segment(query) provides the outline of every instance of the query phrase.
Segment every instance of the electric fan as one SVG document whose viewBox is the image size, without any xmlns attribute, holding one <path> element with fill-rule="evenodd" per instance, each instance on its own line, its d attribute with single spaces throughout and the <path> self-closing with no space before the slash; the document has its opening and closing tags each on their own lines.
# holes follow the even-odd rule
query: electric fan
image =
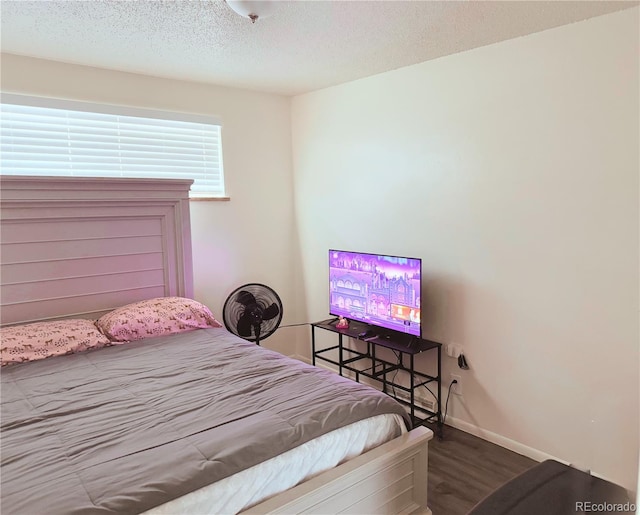
<svg viewBox="0 0 640 515">
<path fill-rule="evenodd" d="M 247 340 L 252 341 L 259 345 L 261 339 L 265 339 L 276 331 L 282 319 L 283 313 L 283 308 L 281 300 L 275 291 L 266 285 L 255 283 L 251 283 L 240 287 L 233 291 L 226 300 L 223 309 L 223 320 L 226 327 L 229 331 Z"/>
</svg>

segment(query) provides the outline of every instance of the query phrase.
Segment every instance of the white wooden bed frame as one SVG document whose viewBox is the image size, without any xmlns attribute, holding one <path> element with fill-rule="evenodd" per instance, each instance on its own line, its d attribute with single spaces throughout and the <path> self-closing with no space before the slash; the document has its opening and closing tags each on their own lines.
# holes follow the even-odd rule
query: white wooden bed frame
<svg viewBox="0 0 640 515">
<path fill-rule="evenodd" d="M 0 324 L 5 325 L 69 317 L 98 318 L 101 314 L 128 303 L 160 296 L 193 296 L 193 285 L 188 191 L 192 181 L 174 180 L 119 179 L 63 177 L 0 176 L 0 309 Z M 420 427 L 248 509 L 245 513 L 339 513 L 388 514 L 431 513 L 427 506 L 428 441 L 434 436 L 428 428 Z"/>
</svg>

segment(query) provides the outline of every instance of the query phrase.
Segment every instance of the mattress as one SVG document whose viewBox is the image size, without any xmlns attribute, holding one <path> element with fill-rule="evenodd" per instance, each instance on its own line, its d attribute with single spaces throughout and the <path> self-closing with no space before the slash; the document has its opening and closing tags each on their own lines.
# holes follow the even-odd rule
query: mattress
<svg viewBox="0 0 640 515">
<path fill-rule="evenodd" d="M 11 514 L 140 513 L 165 504 L 275 458 L 335 430 L 382 414 L 396 415 L 409 423 L 403 408 L 391 398 L 367 386 L 286 357 L 240 339 L 222 329 L 206 329 L 33 362 L 2 368 L 2 511 Z"/>
<path fill-rule="evenodd" d="M 177 513 L 204 514 L 226 514 L 237 513 L 265 500 L 323 472 L 384 443 L 407 431 L 404 422 L 398 415 L 379 415 L 333 431 L 273 458 L 222 480 L 148 511 L 143 515 L 173 515 Z"/>
</svg>

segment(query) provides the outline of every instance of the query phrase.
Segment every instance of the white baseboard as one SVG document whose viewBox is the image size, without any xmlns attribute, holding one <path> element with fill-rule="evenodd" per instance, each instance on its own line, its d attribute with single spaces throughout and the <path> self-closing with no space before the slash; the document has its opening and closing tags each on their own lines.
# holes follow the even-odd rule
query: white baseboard
<svg viewBox="0 0 640 515">
<path fill-rule="evenodd" d="M 447 415 L 446 423 L 451 426 L 507 449 L 519 454 L 530 458 L 536 461 L 541 462 L 548 459 L 552 459 L 565 464 L 570 465 L 566 461 L 534 448 L 525 445 L 496 433 L 483 429 L 467 422 Z"/>
<path fill-rule="evenodd" d="M 573 465 L 572 463 L 560 458 L 523 444 L 498 434 L 481 428 L 462 420 L 447 416 L 446 424 L 478 437 L 489 442 L 539 462 L 550 459 L 586 472 L 593 476 L 615 484 L 614 480 L 592 470 L 585 470 L 581 467 Z"/>
<path fill-rule="evenodd" d="M 311 364 L 311 359 L 301 355 L 295 354 L 291 355 L 288 356 L 308 364 Z"/>
</svg>

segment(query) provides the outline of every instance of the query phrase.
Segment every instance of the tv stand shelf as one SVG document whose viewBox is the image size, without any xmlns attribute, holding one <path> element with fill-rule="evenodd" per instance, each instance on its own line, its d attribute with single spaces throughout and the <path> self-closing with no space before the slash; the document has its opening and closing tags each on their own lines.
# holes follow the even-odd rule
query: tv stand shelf
<svg viewBox="0 0 640 515">
<path fill-rule="evenodd" d="M 312 340 L 312 363 L 316 366 L 316 359 L 338 367 L 340 375 L 347 371 L 354 375 L 356 381 L 360 382 L 361 376 L 380 382 L 383 391 L 408 407 L 414 426 L 430 423 L 436 423 L 438 436 L 442 438 L 441 371 L 441 343 L 376 328 L 377 335 L 366 337 L 359 336 L 368 329 L 373 329 L 367 324 L 351 321 L 348 328 L 336 328 L 336 318 L 311 324 Z M 417 354 L 433 350 L 437 351 L 437 371 L 434 376 L 415 370 L 414 359 Z M 433 411 L 416 403 L 416 390 L 427 385 L 435 386 L 435 392 L 430 389 L 435 399 Z M 315 329 L 321 329 L 338 334 L 338 344 L 320 349 L 316 348 Z M 366 342 L 366 350 L 358 350 L 344 346 L 343 341 L 344 336 Z M 396 382 L 397 371 L 405 371 L 409 377 L 409 386 Z M 396 357 L 396 363 L 380 356 L 380 348 L 390 349 Z M 337 350 L 337 360 L 328 355 Z M 405 399 L 397 395 L 398 391 L 406 393 Z"/>
</svg>

